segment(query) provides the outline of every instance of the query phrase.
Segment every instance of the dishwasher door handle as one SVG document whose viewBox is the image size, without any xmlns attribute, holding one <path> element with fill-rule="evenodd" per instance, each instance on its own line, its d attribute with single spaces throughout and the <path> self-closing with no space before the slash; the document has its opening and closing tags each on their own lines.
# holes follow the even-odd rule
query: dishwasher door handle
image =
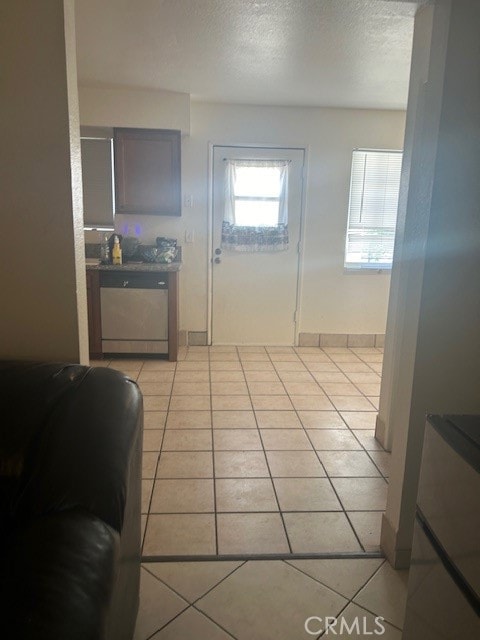
<svg viewBox="0 0 480 640">
<path fill-rule="evenodd" d="M 100 288 L 139 289 L 151 289 L 168 288 L 168 279 L 166 273 L 144 272 L 132 272 L 124 273 L 113 271 L 102 271 L 100 274 Z"/>
<path fill-rule="evenodd" d="M 159 287 L 164 287 L 166 286 L 166 282 L 164 281 L 157 281 L 156 285 Z M 128 280 L 123 280 L 123 288 L 128 288 L 130 284 L 130 281 Z M 138 283 L 134 283 L 133 286 L 136 288 L 138 288 Z"/>
</svg>

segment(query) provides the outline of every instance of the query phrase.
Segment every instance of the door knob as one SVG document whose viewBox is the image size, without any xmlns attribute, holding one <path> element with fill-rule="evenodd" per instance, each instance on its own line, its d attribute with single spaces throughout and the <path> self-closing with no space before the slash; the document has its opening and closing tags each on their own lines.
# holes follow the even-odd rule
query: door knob
<svg viewBox="0 0 480 640">
<path fill-rule="evenodd" d="M 221 255 L 222 251 L 220 248 L 218 248 L 215 250 L 215 254 L 217 255 Z"/>
<path fill-rule="evenodd" d="M 214 261 L 216 264 L 220 264 L 221 263 L 221 259 L 218 257 L 217 256 L 214 260 Z"/>
</svg>

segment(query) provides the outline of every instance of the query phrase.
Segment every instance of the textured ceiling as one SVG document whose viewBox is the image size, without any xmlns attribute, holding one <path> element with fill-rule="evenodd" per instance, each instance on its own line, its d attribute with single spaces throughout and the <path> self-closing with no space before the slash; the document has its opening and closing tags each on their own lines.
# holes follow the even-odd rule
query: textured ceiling
<svg viewBox="0 0 480 640">
<path fill-rule="evenodd" d="M 406 107 L 414 14 L 420 2 L 404 2 L 392 0 L 76 0 L 78 74 L 80 83 L 93 85 L 108 84 L 160 89 L 190 93 L 195 100 L 252 104 L 381 108 L 402 108 Z"/>
</svg>

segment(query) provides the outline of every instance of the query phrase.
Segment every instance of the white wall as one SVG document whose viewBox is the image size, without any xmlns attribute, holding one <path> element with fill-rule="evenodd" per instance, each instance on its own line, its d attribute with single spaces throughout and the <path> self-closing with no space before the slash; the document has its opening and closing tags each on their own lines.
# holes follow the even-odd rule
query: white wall
<svg viewBox="0 0 480 640">
<path fill-rule="evenodd" d="M 182 192 L 193 196 L 193 208 L 184 208 L 180 219 L 146 216 L 116 216 L 119 230 L 126 224 L 140 223 L 142 227 L 141 241 L 150 242 L 158 235 L 173 235 L 182 243 L 184 264 L 180 277 L 181 329 L 203 331 L 207 329 L 207 222 L 208 144 L 264 144 L 303 146 L 309 149 L 303 296 L 300 331 L 334 333 L 383 333 L 385 329 L 389 282 L 388 274 L 343 274 L 343 260 L 352 150 L 357 147 L 386 148 L 403 148 L 405 112 L 337 109 L 260 107 L 216 104 L 191 103 L 191 135 L 182 139 Z M 195 231 L 195 243 L 184 244 L 185 230 Z M 107 124 L 94 121 L 94 113 L 91 109 L 88 124 Z M 142 126 L 139 121 L 132 119 L 129 126 Z M 81 120 L 83 125 L 82 99 L 80 100 Z M 164 126 L 159 118 L 158 127 Z"/>
<path fill-rule="evenodd" d="M 83 86 L 79 88 L 79 99 L 81 106 L 81 124 L 86 126 L 125 127 L 133 126 L 147 128 L 160 128 L 181 130 L 183 134 L 188 134 L 190 130 L 190 98 L 188 94 L 168 91 L 138 89 L 134 90 L 115 86 L 100 87 Z"/>
<path fill-rule="evenodd" d="M 0 216 L 3 228 L 0 262 L 2 307 L 0 315 L 0 358 L 88 362 L 88 344 L 79 129 L 73 0 L 52 0 L 47 3 L 33 3 L 27 0 L 3 3 L 0 24 L 0 56 L 3 61 L 0 102 L 1 157 Z"/>
<path fill-rule="evenodd" d="M 386 347 L 394 352 L 385 360 L 384 367 L 392 367 L 388 377 L 393 379 L 389 426 L 394 431 L 388 500 L 382 528 L 382 549 L 393 564 L 403 568 L 409 563 L 426 414 L 480 414 L 480 339 L 479 334 L 480 300 L 480 232 L 478 167 L 480 163 L 480 76 L 474 70 L 479 68 L 478 25 L 480 21 L 480 4 L 473 0 L 438 0 L 435 4 L 422 7 L 415 18 L 412 83 L 409 102 L 406 139 L 411 160 L 408 197 L 400 218 L 404 239 L 402 252 L 395 264 Z M 383 380 L 381 395 L 391 392 Z"/>
<path fill-rule="evenodd" d="M 400 403 L 411 395 L 411 381 L 406 374 L 407 369 L 412 374 L 415 364 L 415 345 L 418 329 L 418 311 L 422 292 L 426 237 L 428 233 L 431 194 L 440 114 L 437 96 L 431 95 L 429 78 L 431 62 L 442 64 L 443 60 L 437 56 L 431 58 L 431 48 L 433 21 L 433 4 L 420 9 L 416 16 L 409 90 L 408 108 L 395 242 L 395 263 L 392 270 L 385 349 L 379 410 L 376 423 L 376 437 L 387 450 L 391 451 L 395 424 L 408 424 L 408 403 L 400 409 Z M 414 170 L 421 165 L 422 171 Z"/>
</svg>

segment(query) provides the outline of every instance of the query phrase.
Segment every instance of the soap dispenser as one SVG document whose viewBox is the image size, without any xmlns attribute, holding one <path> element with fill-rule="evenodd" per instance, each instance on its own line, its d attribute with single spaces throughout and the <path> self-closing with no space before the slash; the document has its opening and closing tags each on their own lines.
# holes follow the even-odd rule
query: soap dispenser
<svg viewBox="0 0 480 640">
<path fill-rule="evenodd" d="M 112 251 L 112 264 L 117 265 L 121 265 L 122 263 L 122 252 L 119 239 L 117 235 L 115 235 L 114 238 L 113 246 Z"/>
</svg>

